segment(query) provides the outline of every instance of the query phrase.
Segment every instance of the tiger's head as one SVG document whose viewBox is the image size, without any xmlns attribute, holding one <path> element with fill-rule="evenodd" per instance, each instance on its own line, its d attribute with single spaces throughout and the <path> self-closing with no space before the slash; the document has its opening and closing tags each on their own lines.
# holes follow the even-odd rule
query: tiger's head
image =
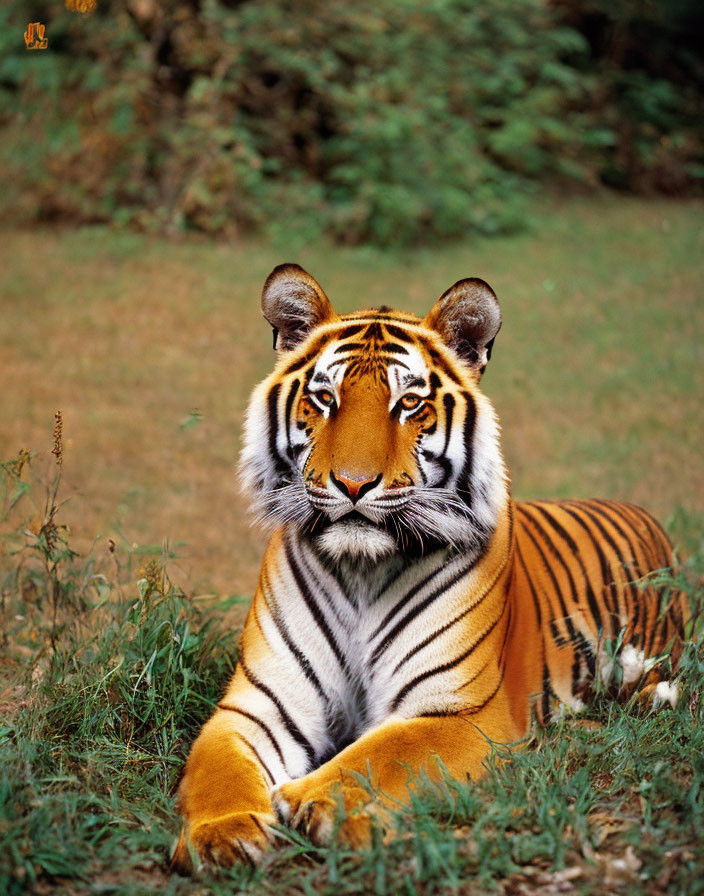
<svg viewBox="0 0 704 896">
<path fill-rule="evenodd" d="M 242 480 L 263 523 L 291 525 L 308 534 L 331 559 L 377 560 L 392 554 L 416 555 L 444 546 L 477 552 L 488 539 L 507 500 L 507 484 L 493 408 L 478 388 L 501 322 L 499 305 L 493 290 L 479 278 L 459 281 L 441 296 L 424 319 L 385 308 L 338 316 L 317 281 L 295 264 L 277 266 L 264 284 L 261 309 L 273 328 L 279 357 L 274 371 L 254 391 L 246 417 L 245 440 L 240 467 Z"/>
</svg>

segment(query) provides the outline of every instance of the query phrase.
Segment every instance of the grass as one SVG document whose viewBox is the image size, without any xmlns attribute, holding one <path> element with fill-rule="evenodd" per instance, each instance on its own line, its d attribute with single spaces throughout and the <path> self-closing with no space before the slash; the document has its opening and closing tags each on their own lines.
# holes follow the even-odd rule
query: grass
<svg viewBox="0 0 704 896">
<path fill-rule="evenodd" d="M 447 779 L 442 787 L 423 786 L 410 810 L 397 812 L 398 836 L 390 841 L 378 836 L 368 850 L 353 851 L 337 845 L 321 850 L 289 831 L 261 867 L 200 874 L 195 882 L 167 874 L 169 850 L 179 825 L 172 797 L 189 745 L 220 694 L 236 657 L 236 632 L 221 623 L 226 606 L 204 607 L 172 585 L 164 571 L 169 555 L 134 555 L 121 567 L 115 555 L 78 557 L 70 548 L 52 495 L 60 490 L 61 467 L 53 475 L 43 518 L 31 529 L 22 521 L 34 488 L 31 458 L 21 466 L 6 463 L 2 469 L 4 519 L 16 523 L 14 540 L 6 535 L 14 565 L 3 580 L 4 688 L 0 690 L 0 884 L 2 893 L 121 894 L 266 894 L 527 893 L 608 892 L 693 894 L 704 892 L 704 721 L 704 644 L 699 625 L 681 666 L 683 696 L 674 710 L 654 712 L 632 701 L 622 705 L 599 695 L 586 711 L 535 732 L 533 743 L 509 760 L 497 752 L 486 780 L 472 786 Z M 704 551 L 687 561 L 678 581 L 700 603 Z"/>
<path fill-rule="evenodd" d="M 456 278 L 482 275 L 498 289 L 505 321 L 485 383 L 502 419 L 506 452 L 518 496 L 599 494 L 636 500 L 670 521 L 677 543 L 694 549 L 684 573 L 693 600 L 700 600 L 702 575 L 701 462 L 701 203 L 579 202 L 549 212 L 525 235 L 410 255 L 288 246 L 171 244 L 101 231 L 6 234 L 0 247 L 1 299 L 0 457 L 15 459 L 0 470 L 0 892 L 19 893 L 377 893 L 594 893 L 692 894 L 704 892 L 704 651 L 700 640 L 691 646 L 682 665 L 683 695 L 675 709 L 657 713 L 599 698 L 584 712 L 535 733 L 535 743 L 506 763 L 498 759 L 486 782 L 425 790 L 410 812 L 399 813 L 400 837 L 358 853 L 337 846 L 320 851 L 291 833 L 260 870 L 240 869 L 189 881 L 167 874 L 165 859 L 179 825 L 172 796 L 188 747 L 218 698 L 236 656 L 236 594 L 251 592 L 263 545 L 249 529 L 232 481 L 241 417 L 249 390 L 271 365 L 270 336 L 259 316 L 257 295 L 271 266 L 293 257 L 316 274 L 340 310 L 385 302 L 421 312 Z M 61 466 L 51 452 L 51 420 L 62 408 Z M 43 447 L 43 454 L 17 461 L 19 447 Z"/>
</svg>

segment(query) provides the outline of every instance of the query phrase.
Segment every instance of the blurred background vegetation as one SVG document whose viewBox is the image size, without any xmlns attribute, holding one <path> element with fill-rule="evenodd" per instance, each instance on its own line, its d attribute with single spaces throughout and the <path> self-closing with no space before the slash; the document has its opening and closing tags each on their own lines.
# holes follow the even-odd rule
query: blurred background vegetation
<svg viewBox="0 0 704 896">
<path fill-rule="evenodd" d="M 523 222 L 525 198 L 539 191 L 590 190 L 603 185 L 624 191 L 678 195 L 701 193 L 704 182 L 704 6 L 697 0 L 363 0 L 354 3 L 328 0 L 99 0 L 92 15 L 69 10 L 59 0 L 9 0 L 0 9 L 0 163 L 6 175 L 0 214 L 16 222 L 114 223 L 150 232 L 222 234 L 287 231 L 295 219 L 297 231 L 309 240 L 326 233 L 342 244 L 403 244 L 514 230 Z M 49 44 L 47 52 L 27 52 L 21 36 L 29 21 L 45 22 Z"/>
</svg>

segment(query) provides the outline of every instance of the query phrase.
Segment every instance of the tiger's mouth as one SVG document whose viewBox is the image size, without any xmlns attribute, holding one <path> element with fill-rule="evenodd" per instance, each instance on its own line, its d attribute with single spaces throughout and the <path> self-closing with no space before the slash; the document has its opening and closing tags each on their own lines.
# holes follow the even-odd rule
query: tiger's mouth
<svg viewBox="0 0 704 896">
<path fill-rule="evenodd" d="M 267 492 L 267 503 L 260 503 L 261 519 L 269 524 L 282 524 L 294 527 L 305 537 L 312 538 L 327 555 L 336 558 L 380 559 L 393 553 L 412 559 L 439 549 L 474 552 L 480 550 L 492 531 L 491 521 L 486 521 L 477 514 L 471 495 L 444 487 L 414 484 L 370 493 L 355 501 L 322 486 L 307 482 L 300 476 L 297 480 Z"/>
<path fill-rule="evenodd" d="M 365 496 L 355 502 L 346 497 L 336 495 L 327 489 L 314 486 L 306 485 L 308 499 L 313 507 L 324 514 L 332 522 L 343 520 L 353 523 L 371 523 L 378 526 L 408 503 L 414 491 L 413 487 L 396 488 L 390 491 L 374 495 Z"/>
<path fill-rule="evenodd" d="M 364 525 L 368 526 L 371 525 L 378 525 L 358 510 L 354 509 L 339 519 L 349 524 Z"/>
<path fill-rule="evenodd" d="M 376 562 L 399 551 L 399 545 L 394 530 L 398 530 L 398 523 L 393 523 L 394 509 L 400 507 L 407 498 L 377 494 L 364 496 L 356 501 L 327 489 L 307 484 L 306 491 L 309 502 L 317 513 L 308 528 L 308 533 L 313 536 L 318 546 L 327 557 L 336 562 L 345 558 L 365 562 Z"/>
</svg>

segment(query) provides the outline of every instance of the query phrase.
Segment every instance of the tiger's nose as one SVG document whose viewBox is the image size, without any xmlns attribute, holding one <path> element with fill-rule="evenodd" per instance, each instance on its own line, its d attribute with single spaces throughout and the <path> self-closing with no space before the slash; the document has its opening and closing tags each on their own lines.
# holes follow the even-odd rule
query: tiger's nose
<svg viewBox="0 0 704 896">
<path fill-rule="evenodd" d="M 330 472 L 330 477 L 335 486 L 354 503 L 355 503 L 380 483 L 383 474 L 379 473 L 375 478 L 357 479 L 351 479 L 341 475 L 337 477 L 331 469 Z"/>
</svg>

